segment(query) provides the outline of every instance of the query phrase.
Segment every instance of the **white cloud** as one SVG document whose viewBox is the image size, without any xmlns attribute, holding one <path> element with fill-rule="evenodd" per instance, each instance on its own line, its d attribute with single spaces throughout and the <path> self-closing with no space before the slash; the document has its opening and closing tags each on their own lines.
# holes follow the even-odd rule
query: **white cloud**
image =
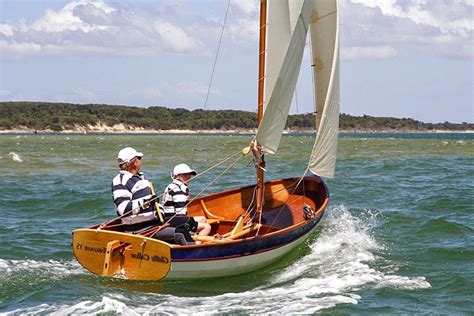
<svg viewBox="0 0 474 316">
<path fill-rule="evenodd" d="M 32 53 L 36 53 L 40 52 L 42 48 L 39 44 L 33 43 L 28 42 L 18 43 L 14 41 L 13 42 L 9 42 L 0 39 L 0 52 L 2 52 L 2 54 L 8 55 L 12 55 L 14 56 L 18 54 Z"/>
<path fill-rule="evenodd" d="M 248 15 L 252 14 L 257 13 L 259 9 L 257 5 L 258 3 L 257 1 L 247 0 L 234 0 L 232 3 L 233 7 L 234 7 L 241 11 L 245 14 Z"/>
<path fill-rule="evenodd" d="M 213 5 L 213 10 L 204 10 L 194 2 L 170 0 L 159 3 L 110 1 L 106 0 L 73 0 L 57 11 L 47 10 L 42 17 L 32 22 L 21 19 L 15 22 L 3 22 L 0 26 L 0 46 L 3 54 L 13 56 L 20 54 L 99 54 L 133 56 L 142 55 L 152 55 L 164 52 L 209 56 L 214 54 L 221 30 L 226 2 Z M 433 55 L 461 57 L 472 57 L 474 53 L 472 47 L 472 12 L 474 4 L 472 0 L 438 0 L 434 1 L 420 0 L 340 0 L 341 20 L 341 50 L 346 58 L 388 58 L 396 54 L 413 50 Z M 221 53 L 243 54 L 246 49 L 256 49 L 258 38 L 258 0 L 233 0 L 224 33 Z"/>
<path fill-rule="evenodd" d="M 168 22 L 164 21 L 157 21 L 154 25 L 155 30 L 158 32 L 161 38 L 166 45 L 166 46 L 171 47 L 174 51 L 178 52 L 182 52 L 191 51 L 195 48 L 199 46 L 199 43 L 185 32 L 184 30 Z"/>
<path fill-rule="evenodd" d="M 108 6 L 101 0 L 79 0 L 77 1 L 73 1 L 57 12 L 51 10 L 47 10 L 44 17 L 36 21 L 31 25 L 31 29 L 37 31 L 54 32 L 75 31 L 79 30 L 87 33 L 96 30 L 104 30 L 109 27 L 105 25 L 90 24 L 82 20 L 77 11 L 88 10 L 89 15 L 106 15 L 116 11 L 112 7 Z"/>
<path fill-rule="evenodd" d="M 444 33 L 452 33 L 467 38 L 474 28 L 472 20 L 473 1 L 467 1 L 451 0 L 444 1 L 408 0 L 404 10 L 395 0 L 350 0 L 352 3 L 361 4 L 368 7 L 381 9 L 382 15 L 408 19 L 417 24 L 435 27 L 440 29 Z M 459 7 L 461 5 L 466 6 L 465 11 Z"/>
<path fill-rule="evenodd" d="M 107 4 L 102 0 L 76 0 L 67 4 L 59 11 L 47 10 L 41 18 L 29 23 L 22 19 L 15 24 L 0 24 L 0 37 L 3 33 L 2 53 L 7 53 L 16 58 L 15 54 L 62 54 L 98 54 L 131 55 L 155 54 L 159 51 L 186 53 L 200 51 L 204 46 L 195 34 L 201 34 L 203 38 L 207 32 L 200 32 L 190 25 L 178 26 L 170 21 L 160 18 L 160 11 L 148 13 L 147 8 L 124 6 L 120 3 Z M 173 19 L 172 15 L 169 19 Z"/>
<path fill-rule="evenodd" d="M 346 60 L 363 59 L 385 59 L 393 57 L 397 54 L 396 50 L 392 47 L 388 46 L 375 46 L 371 47 L 346 47 L 341 49 L 341 58 Z"/>
<path fill-rule="evenodd" d="M 11 37 L 13 35 L 14 29 L 13 27 L 7 24 L 0 24 L 0 33 L 4 35 L 4 36 Z"/>
<path fill-rule="evenodd" d="M 471 13 L 474 8 L 472 2 L 457 0 L 439 0 L 435 1 L 417 0 L 341 0 L 341 46 L 352 59 L 359 55 L 364 56 L 370 54 L 359 49 L 351 49 L 351 47 L 391 47 L 397 52 L 405 54 L 410 53 L 423 53 L 428 55 L 447 56 L 454 58 L 473 58 L 474 50 L 468 48 L 473 46 L 472 38 L 473 28 Z M 379 50 L 377 56 L 391 55 L 390 50 Z"/>
<path fill-rule="evenodd" d="M 249 44 L 254 44 L 258 43 L 259 31 L 259 25 L 257 20 L 242 18 L 234 22 L 227 27 L 227 34 L 231 37 L 233 41 L 240 43 Z"/>
</svg>

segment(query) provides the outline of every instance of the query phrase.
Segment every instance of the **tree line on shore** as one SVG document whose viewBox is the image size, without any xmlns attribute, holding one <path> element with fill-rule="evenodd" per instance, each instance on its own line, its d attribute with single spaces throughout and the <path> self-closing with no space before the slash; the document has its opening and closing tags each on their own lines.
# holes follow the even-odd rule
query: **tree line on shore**
<svg viewBox="0 0 474 316">
<path fill-rule="evenodd" d="M 0 102 L 0 130 L 32 129 L 37 130 L 50 130 L 59 132 L 66 129 L 71 130 L 90 125 L 94 126 L 101 124 L 112 126 L 119 124 L 132 128 L 141 128 L 151 130 L 169 130 L 173 129 L 190 130 L 244 130 L 255 129 L 257 125 L 257 116 L 255 112 L 232 110 L 189 110 L 181 108 L 175 109 L 157 106 L 142 108 L 129 106 L 98 104 L 79 104 L 36 102 Z M 409 118 L 374 117 L 366 115 L 359 117 L 346 114 L 340 114 L 340 129 L 358 131 L 419 131 L 444 130 L 455 131 L 474 130 L 474 123 L 464 123 L 460 124 L 447 122 L 441 123 L 425 123 Z M 303 114 L 289 115 L 287 122 L 287 128 L 296 131 L 313 130 L 316 122 L 312 113 Z"/>
</svg>

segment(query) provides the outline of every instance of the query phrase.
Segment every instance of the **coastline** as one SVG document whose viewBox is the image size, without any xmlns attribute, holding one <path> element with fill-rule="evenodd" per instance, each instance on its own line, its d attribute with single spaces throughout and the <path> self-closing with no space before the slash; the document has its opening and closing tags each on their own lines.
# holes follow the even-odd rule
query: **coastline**
<svg viewBox="0 0 474 316">
<path fill-rule="evenodd" d="M 95 126 L 93 127 L 80 127 L 72 129 L 65 129 L 61 131 L 55 131 L 50 129 L 42 130 L 36 130 L 28 128 L 13 129 L 7 130 L 0 130 L 0 134 L 156 134 L 160 135 L 189 134 L 243 134 L 241 135 L 255 134 L 257 130 L 253 129 L 215 130 L 192 130 L 182 129 L 159 130 L 139 128 L 132 128 L 123 126 L 117 127 L 100 126 L 100 127 Z M 383 130 L 368 129 L 358 130 L 344 130 L 340 129 L 338 133 L 345 134 L 455 134 L 474 133 L 474 130 L 461 130 L 457 131 L 451 130 L 409 130 L 411 129 L 395 130 L 391 129 Z M 285 130 L 283 134 L 314 134 L 315 130 Z"/>
</svg>

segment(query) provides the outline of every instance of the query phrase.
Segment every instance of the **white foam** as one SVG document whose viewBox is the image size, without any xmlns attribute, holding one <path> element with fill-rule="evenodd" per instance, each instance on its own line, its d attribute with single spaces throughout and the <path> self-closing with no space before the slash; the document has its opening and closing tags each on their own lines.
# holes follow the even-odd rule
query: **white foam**
<svg viewBox="0 0 474 316">
<path fill-rule="evenodd" d="M 60 307 L 56 315 L 64 315 L 87 314 L 97 314 L 110 313 L 126 315 L 140 315 L 133 308 L 129 307 L 124 303 L 120 300 L 124 300 L 124 298 L 119 300 L 104 296 L 101 302 L 84 301 L 69 307 L 63 306 Z"/>
<path fill-rule="evenodd" d="M 63 262 L 54 260 L 41 261 L 31 260 L 12 260 L 0 259 L 0 273 L 13 273 L 27 271 L 36 271 L 40 272 L 42 271 L 46 272 L 51 273 L 59 277 L 67 275 L 76 274 L 81 274 L 86 273 L 86 269 L 85 271 L 76 260 Z"/>
<path fill-rule="evenodd" d="M 20 155 L 14 152 L 10 152 L 9 155 L 11 157 L 13 161 L 18 162 L 23 162 L 23 161 Z"/>
</svg>

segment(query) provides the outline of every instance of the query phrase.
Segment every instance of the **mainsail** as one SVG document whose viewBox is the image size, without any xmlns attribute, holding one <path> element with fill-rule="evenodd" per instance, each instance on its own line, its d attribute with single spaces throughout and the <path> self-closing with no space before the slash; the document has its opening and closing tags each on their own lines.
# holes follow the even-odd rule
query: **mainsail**
<svg viewBox="0 0 474 316">
<path fill-rule="evenodd" d="M 264 100 L 264 109 L 269 100 L 278 77 L 293 34 L 303 5 L 304 0 L 294 0 L 290 1 L 278 0 L 268 0 L 267 5 L 266 45 L 265 58 L 266 63 L 265 68 L 265 76 L 264 89 L 265 93 Z"/>
<path fill-rule="evenodd" d="M 265 101 L 266 107 L 256 135 L 256 139 L 258 144 L 262 145 L 265 151 L 272 153 L 276 152 L 285 126 L 300 69 L 305 44 L 312 4 L 310 0 L 298 1 L 280 1 L 281 10 L 287 9 L 281 4 L 285 2 L 288 9 L 288 15 L 289 19 L 283 22 L 285 26 L 291 29 L 292 21 L 296 21 L 294 24 L 294 29 L 291 33 L 291 37 L 286 49 L 284 49 L 284 58 L 280 65 L 278 63 L 278 55 L 271 55 L 267 60 L 267 70 L 267 76 L 266 81 L 270 80 L 270 84 L 265 86 L 265 95 L 269 97 Z M 276 37 L 280 34 L 268 31 L 267 37 L 267 42 L 272 42 L 271 37 Z M 298 18 L 296 19 L 291 17 L 294 12 L 298 12 Z M 273 5 L 269 5 L 270 10 Z M 279 75 L 275 77 L 276 72 Z"/>
<path fill-rule="evenodd" d="M 317 135 L 310 159 L 309 164 L 309 170 L 313 173 L 325 177 L 332 178 L 334 175 L 337 151 L 337 143 L 339 120 L 339 51 L 339 23 L 338 5 L 336 0 L 324 1 L 313 0 L 313 9 L 311 15 L 311 21 L 310 30 L 312 47 L 313 69 L 313 74 L 315 85 L 316 94 L 315 98 L 316 110 L 316 119 Z"/>
<path fill-rule="evenodd" d="M 339 58 L 338 54 L 339 46 L 339 20 L 337 0 L 277 0 L 268 2 L 267 12 L 268 12 L 266 64 L 264 94 L 264 113 L 257 132 L 256 139 L 266 152 L 276 153 L 287 119 L 301 65 L 308 27 L 310 26 L 313 75 L 314 79 L 317 135 L 308 166 L 311 172 L 326 177 L 333 177 L 337 152 L 337 143 L 339 119 Z"/>
</svg>

